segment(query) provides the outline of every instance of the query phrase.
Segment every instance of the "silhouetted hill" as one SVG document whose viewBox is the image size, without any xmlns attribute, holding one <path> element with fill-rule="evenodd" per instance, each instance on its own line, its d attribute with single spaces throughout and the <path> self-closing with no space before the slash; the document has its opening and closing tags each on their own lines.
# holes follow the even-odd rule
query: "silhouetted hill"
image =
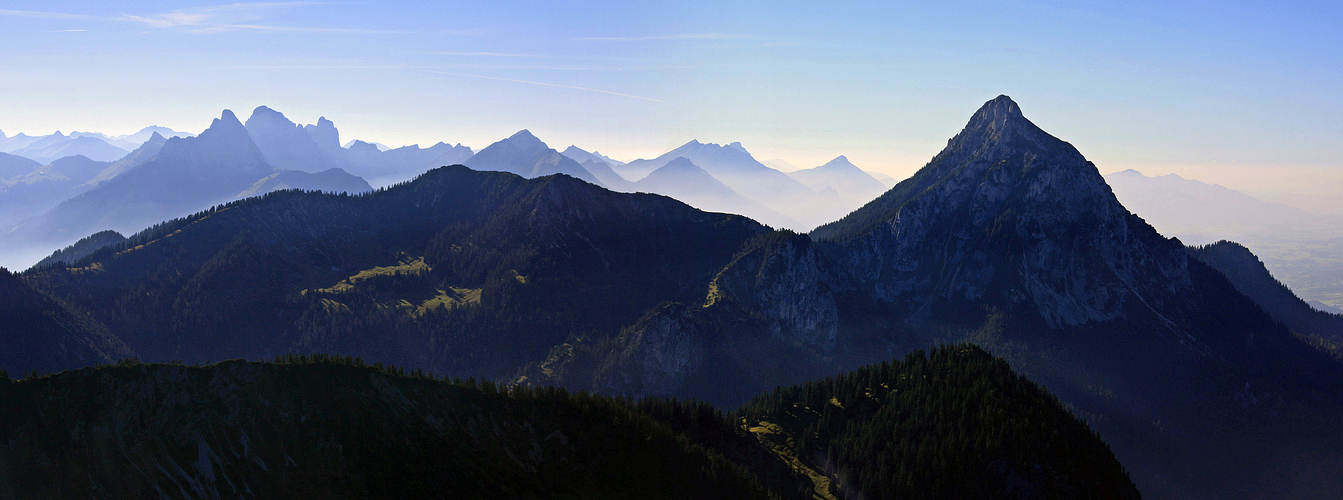
<svg viewBox="0 0 1343 500">
<path fill-rule="evenodd" d="M 1237 290 L 1249 297 L 1263 310 L 1295 332 L 1311 338 L 1321 346 L 1337 354 L 1343 355 L 1343 315 L 1335 314 L 1318 310 L 1296 296 L 1290 289 L 1275 278 L 1258 258 L 1245 247 L 1231 241 L 1222 241 L 1209 245 L 1187 247 L 1190 255 L 1216 269 L 1230 280 Z"/>
<path fill-rule="evenodd" d="M 131 355 L 131 351 L 104 326 L 41 292 L 34 290 L 7 270 L 0 268 L 0 347 L 0 376 L 5 370 L 18 376 L 34 371 L 46 373 L 111 362 Z"/>
<path fill-rule="evenodd" d="M 925 498 L 1140 498 L 1137 489 L 1102 440 L 1043 389 L 1010 369 L 1006 363 L 971 345 L 958 345 L 911 353 L 903 361 L 885 362 L 850 373 L 790 387 L 782 387 L 755 398 L 735 411 L 762 441 L 822 483 L 827 483 L 843 498 L 890 499 Z"/>
<path fill-rule="evenodd" d="M 614 498 L 878 498 L 912 491 L 927 496 L 1011 497 L 1029 492 L 1036 497 L 1133 498 L 1137 493 L 1103 443 L 1050 396 L 974 346 L 953 346 L 823 381 L 774 390 L 730 417 L 703 403 L 651 398 L 636 402 L 553 388 L 505 387 L 489 382 L 439 380 L 423 374 L 332 356 L 288 356 L 269 363 L 230 361 L 204 367 L 123 363 L 16 381 L 0 378 L 0 441 L 0 497 L 73 497 L 112 491 L 123 497 L 173 492 L 187 496 L 460 497 Z M 798 451 L 834 450 L 834 458 L 820 465 Z"/>
<path fill-rule="evenodd" d="M 123 243 L 127 239 L 122 235 L 114 231 L 108 230 L 99 232 L 84 238 L 69 246 L 59 250 L 35 264 L 32 268 L 43 268 L 56 265 L 66 265 L 80 260 L 103 248 Z"/>
<path fill-rule="evenodd" d="M 451 383 L 352 362 L 315 362 L 290 358 L 277 364 L 230 361 L 205 367 L 124 363 L 20 381 L 0 380 L 0 460 L 0 498 L 70 498 L 111 493 L 115 496 L 391 498 L 774 498 L 751 472 L 709 448 L 689 442 L 682 431 L 613 399 L 546 389 L 503 392 L 491 384 Z M 713 424 L 728 427 L 721 417 Z"/>
<path fill-rule="evenodd" d="M 571 337 L 612 335 L 661 301 L 693 299 L 740 242 L 766 229 L 740 216 L 704 213 L 669 198 L 654 195 L 614 193 L 563 175 L 528 180 L 506 173 L 476 172 L 460 166 L 436 169 L 412 182 L 359 197 L 284 191 L 219 207 L 133 235 L 125 244 L 99 251 L 71 268 L 33 272 L 28 279 L 85 308 L 129 342 L 144 359 L 193 361 L 271 356 L 287 352 L 340 352 L 461 376 L 507 377 Z M 103 270 L 93 274 L 82 271 L 91 266 Z"/>
</svg>

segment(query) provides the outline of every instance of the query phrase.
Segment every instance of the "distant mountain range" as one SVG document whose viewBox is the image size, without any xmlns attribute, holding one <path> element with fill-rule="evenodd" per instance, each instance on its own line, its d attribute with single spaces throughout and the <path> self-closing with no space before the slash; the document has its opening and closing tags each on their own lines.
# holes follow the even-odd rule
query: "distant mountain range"
<svg viewBox="0 0 1343 500">
<path fill-rule="evenodd" d="M 1150 177 L 1132 169 L 1107 175 L 1106 179 L 1121 202 L 1164 234 L 1178 237 L 1188 245 L 1207 245 L 1224 240 L 1233 240 L 1254 250 L 1272 272 L 1296 293 L 1318 304 L 1317 308 L 1335 308 L 1343 305 L 1343 221 L 1336 217 L 1312 214 L 1290 206 L 1259 200 L 1247 194 L 1220 186 L 1182 178 L 1174 174 Z"/>
</svg>

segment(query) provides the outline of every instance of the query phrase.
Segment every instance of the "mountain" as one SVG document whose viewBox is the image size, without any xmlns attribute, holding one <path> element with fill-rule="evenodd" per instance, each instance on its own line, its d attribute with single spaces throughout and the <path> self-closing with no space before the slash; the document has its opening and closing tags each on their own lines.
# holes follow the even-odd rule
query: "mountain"
<svg viewBox="0 0 1343 500">
<path fill-rule="evenodd" d="M 0 153 L 0 181 L 6 180 L 33 172 L 40 168 L 42 164 L 27 158 L 6 153 Z"/>
<path fill-rule="evenodd" d="M 352 139 L 344 143 L 342 147 L 348 149 L 352 147 L 358 143 L 362 143 L 369 144 L 363 141 Z M 387 151 L 393 148 L 381 143 L 375 142 L 371 144 L 379 151 Z"/>
<path fill-rule="evenodd" d="M 802 169 L 791 164 L 781 159 L 774 159 L 770 160 L 764 160 L 760 162 L 769 167 L 786 173 L 790 172 L 794 172 Z"/>
<path fill-rule="evenodd" d="M 23 133 L 17 135 L 5 138 L 0 138 L 0 151 L 7 152 L 12 152 L 16 150 L 22 149 L 47 136 L 29 136 Z"/>
<path fill-rule="evenodd" d="M 59 180 L 74 185 L 86 183 L 112 164 L 112 162 L 96 161 L 82 155 L 77 155 L 60 158 L 37 170 L 19 178 L 19 182 L 39 182 L 45 180 Z"/>
<path fill-rule="evenodd" d="M 91 187 L 121 174 L 130 169 L 145 163 L 158 154 L 167 141 L 165 137 L 154 131 L 151 136 L 140 144 L 138 148 L 119 160 L 110 164 L 91 179 L 85 182 L 86 186 Z M 191 137 L 180 135 L 176 137 Z"/>
<path fill-rule="evenodd" d="M 99 232 L 84 238 L 69 246 L 56 251 L 33 266 L 35 268 L 42 268 L 57 265 L 67 265 L 80 260 L 103 248 L 123 243 L 127 239 L 122 235 L 114 231 L 108 230 Z"/>
<path fill-rule="evenodd" d="M 80 496 L 107 490 L 138 497 L 166 491 L 205 497 L 318 495 L 332 497 L 376 495 L 401 497 L 670 498 L 904 498 L 910 490 L 933 497 L 1012 497 L 1028 492 L 1039 497 L 1137 498 L 1137 492 L 1105 445 L 1052 397 L 973 346 L 955 346 L 868 368 L 830 380 L 780 389 L 757 398 L 746 410 L 727 415 L 703 403 L 660 399 L 629 401 L 553 388 L 505 387 L 488 382 L 445 380 L 344 356 L 285 356 L 267 364 L 237 360 L 206 366 L 123 363 L 15 381 L 0 377 L 0 464 L 0 495 L 25 498 Z M 835 465 L 798 453 L 797 447 L 833 451 Z M 117 448 L 117 460 L 88 460 Z"/>
<path fill-rule="evenodd" d="M 1254 232 L 1269 230 L 1284 232 L 1289 228 L 1297 227 L 1305 229 L 1322 226 L 1326 221 L 1322 218 L 1296 208 L 1281 204 L 1261 201 L 1243 193 L 1220 186 L 1182 178 L 1176 174 L 1148 177 L 1135 170 L 1130 169 L 1106 175 L 1106 180 L 1122 203 L 1164 234 L 1178 235 L 1185 243 L 1200 244 L 1212 243 L 1221 239 L 1239 237 Z"/>
<path fill-rule="evenodd" d="M 170 128 L 155 125 L 146 127 L 132 134 L 113 137 L 111 142 L 119 147 L 133 150 L 138 148 L 155 136 L 168 137 L 191 137 L 194 135 L 189 133 L 176 131 Z"/>
<path fill-rule="evenodd" d="M 269 165 L 283 169 L 307 172 L 320 172 L 328 169 L 348 166 L 343 157 L 337 155 L 342 151 L 334 125 L 323 117 L 316 126 L 300 126 L 287 119 L 284 115 L 265 106 L 258 106 L 246 122 L 247 132 Z"/>
<path fill-rule="evenodd" d="M 8 381 L 7 370 L 19 376 L 33 371 L 44 373 L 108 363 L 131 355 L 131 351 L 104 326 L 43 293 L 33 289 L 7 270 L 0 267 L 0 335 L 0 376 L 0 385 Z"/>
<path fill-rule="evenodd" d="M 1343 315 L 1321 310 L 1299 298 L 1285 285 L 1276 279 L 1259 259 L 1248 249 L 1234 242 L 1221 241 L 1213 244 L 1189 247 L 1188 251 L 1192 257 L 1216 269 L 1230 280 L 1237 290 L 1249 297 L 1262 309 L 1297 334 L 1309 337 L 1317 344 L 1343 357 Z"/>
<path fill-rule="evenodd" d="M 818 167 L 790 172 L 788 174 L 813 190 L 818 192 L 828 188 L 834 190 L 847 197 L 865 199 L 874 198 L 886 191 L 886 187 L 866 172 L 853 165 L 845 156 L 841 155 L 823 165 Z"/>
<path fill-rule="evenodd" d="M 1139 498 L 1139 492 L 1104 443 L 1055 399 L 1033 383 L 1014 373 L 1006 363 L 971 345 L 955 345 L 907 355 L 903 361 L 885 362 L 833 377 L 775 390 L 752 399 L 735 412 L 757 437 L 813 477 L 824 477 L 842 497 L 878 499 L 923 498 L 1081 498 L 1086 497 Z M 937 463 L 956 463 L 950 467 L 938 467 Z"/>
<path fill-rule="evenodd" d="M 1336 218 L 1309 213 L 1290 206 L 1260 200 L 1244 193 L 1213 184 L 1182 178 L 1174 174 L 1148 177 L 1132 169 L 1106 175 L 1107 182 L 1112 185 L 1116 196 L 1127 207 L 1164 234 L 1178 237 L 1188 245 L 1205 245 L 1224 240 L 1233 240 L 1253 250 L 1277 279 L 1281 280 L 1303 299 L 1341 304 L 1343 300 L 1343 226 Z"/>
<path fill-rule="evenodd" d="M 12 154 L 32 159 L 41 163 L 46 164 L 61 158 L 71 156 L 84 156 L 96 161 L 114 161 L 126 155 L 129 151 L 112 145 L 101 139 L 92 136 L 68 137 L 57 132 L 52 135 L 37 141 L 21 149 L 11 151 Z"/>
<path fill-rule="evenodd" d="M 581 164 L 591 161 L 617 167 L 625 165 L 625 163 L 618 161 L 594 151 L 590 153 L 576 146 L 572 145 L 562 152 L 563 155 Z"/>
<path fill-rule="evenodd" d="M 290 170 L 280 170 L 257 181 L 251 186 L 239 193 L 236 197 L 243 198 L 278 190 L 295 189 L 303 189 L 307 186 L 322 186 L 319 190 L 337 193 L 361 193 L 373 190 L 366 181 L 339 168 L 334 168 L 314 173 Z"/>
<path fill-rule="evenodd" d="M 605 185 L 575 161 L 550 148 L 527 130 L 521 130 L 508 138 L 490 145 L 465 161 L 465 165 L 477 170 L 510 172 L 527 178 L 531 178 L 560 173 L 586 181 L 599 186 Z"/>
<path fill-rule="evenodd" d="M 790 172 L 787 174 L 818 193 L 833 191 L 839 200 L 831 206 L 832 212 L 828 215 L 828 220 L 836 220 L 885 192 L 887 187 L 869 174 L 855 166 L 846 157 L 841 155 L 821 166 L 814 168 Z"/>
<path fill-rule="evenodd" d="M 452 145 L 440 142 L 429 148 L 421 148 L 416 145 L 387 150 L 376 145 L 354 140 L 347 148 L 347 155 L 353 172 L 368 179 L 374 184 L 380 186 L 406 181 L 430 169 L 442 166 L 462 164 L 475 153 L 470 148 L 460 144 Z"/>
<path fill-rule="evenodd" d="M 721 182 L 686 158 L 676 158 L 632 185 L 633 190 L 668 195 L 704 211 L 733 213 L 751 216 L 759 221 L 775 227 L 795 227 L 797 222 L 741 195 Z"/>
<path fill-rule="evenodd" d="M 277 173 L 276 169 L 267 163 L 246 129 L 232 112 L 225 110 L 220 119 L 214 120 L 210 128 L 195 137 L 168 139 L 149 159 L 143 159 L 156 147 L 151 140 L 127 164 L 110 166 L 107 170 L 125 169 L 120 175 L 116 175 L 80 194 L 61 202 L 49 212 L 25 222 L 10 233 L 27 242 L 66 244 L 93 232 L 109 229 L 124 233 L 131 233 L 167 219 L 181 216 L 258 191 L 258 183 Z M 348 179 L 348 175 L 288 176 L 286 187 L 332 191 L 367 186 Z"/>
<path fill-rule="evenodd" d="M 673 199 L 655 195 L 614 193 L 570 177 L 553 175 L 529 180 L 501 172 L 478 172 L 460 166 L 435 169 L 411 182 L 359 196 L 286 191 L 230 203 L 132 235 L 125 243 L 100 250 L 67 268 L 35 270 L 24 279 L 90 312 L 149 360 L 259 359 L 288 352 L 338 352 L 464 377 L 508 378 L 567 339 L 611 336 L 663 301 L 692 299 L 743 241 L 768 229 L 740 216 L 703 213 Z M 162 158 L 180 141 L 215 141 L 231 129 L 222 124 L 194 139 L 170 139 Z"/>
<path fill-rule="evenodd" d="M 770 209 L 797 221 L 799 225 L 785 226 L 791 229 L 806 229 L 829 220 L 815 210 L 819 201 L 813 191 L 787 175 L 757 162 L 739 143 L 732 143 L 725 146 L 694 140 L 652 160 L 638 159 L 615 169 L 627 179 L 641 179 L 653 171 L 680 157 L 686 158 L 738 193 Z"/>
<path fill-rule="evenodd" d="M 1109 444 L 1142 493 L 1159 498 L 1337 497 L 1343 442 L 1343 364 L 1294 335 L 1215 269 L 1123 207 L 1097 170 L 1077 149 L 1027 121 L 1016 103 L 1004 95 L 985 104 L 922 170 L 853 213 L 806 235 L 769 229 L 744 217 L 704 212 L 660 195 L 616 193 L 568 176 L 523 177 L 456 166 L 431 170 L 413 181 L 359 196 L 285 191 L 234 202 L 164 223 L 69 265 L 25 272 L 23 283 L 88 314 L 147 360 L 261 359 L 291 352 L 333 352 L 454 376 L 488 378 L 525 386 L 551 385 L 612 395 L 692 398 L 724 408 L 739 407 L 772 388 L 824 378 L 940 345 L 973 341 L 1051 393 Z M 1010 405 L 931 403 L 933 413 L 867 400 L 925 394 L 920 377 L 893 397 L 864 380 L 812 387 L 760 407 L 778 417 L 780 431 L 756 432 L 808 468 L 830 463 L 860 484 L 910 462 L 907 446 L 835 418 L 869 419 L 905 435 Z M 527 172 L 571 161 L 521 132 L 469 160 L 517 166 Z M 1062 480 L 1052 472 L 1005 468 L 966 483 L 967 489 L 1025 475 L 1025 483 Z M 974 470 L 1022 457 L 1005 445 L 965 458 Z M 930 457 L 968 439 L 930 439 L 919 454 Z M 981 395 L 1019 389 L 979 391 L 978 382 L 958 378 L 941 384 Z M 864 462 L 842 454 L 847 447 L 885 456 Z M 835 459 L 796 454 L 822 442 Z M 917 469 L 893 480 L 889 491 L 906 491 Z M 827 396 L 846 409 L 858 401 L 853 414 L 821 408 Z M 705 149 L 728 157 L 746 153 L 731 145 Z M 1079 435 L 1076 427 L 1049 424 L 1063 436 Z M 1056 419 L 1027 417 L 1012 430 Z M 981 440 L 1007 443 L 1006 434 L 989 434 Z M 914 422 L 888 418 L 907 409 Z"/>
<path fill-rule="evenodd" d="M 888 188 L 894 187 L 898 182 L 898 180 L 891 176 L 883 173 L 871 171 L 864 171 L 869 175 L 880 182 Z"/>
</svg>

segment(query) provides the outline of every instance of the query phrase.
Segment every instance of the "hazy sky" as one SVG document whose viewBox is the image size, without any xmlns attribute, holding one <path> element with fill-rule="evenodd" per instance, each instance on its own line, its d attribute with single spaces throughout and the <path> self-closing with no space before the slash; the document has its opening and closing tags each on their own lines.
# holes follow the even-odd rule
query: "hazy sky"
<svg viewBox="0 0 1343 500">
<path fill-rule="evenodd" d="M 779 158 L 809 168 L 843 153 L 859 166 L 903 177 L 924 164 L 985 100 L 1008 93 L 1038 125 L 1077 146 L 1105 172 L 1134 167 L 1148 173 L 1197 172 L 1214 181 L 1254 167 L 1291 167 L 1293 172 L 1343 171 L 1343 9 L 1338 2 L 884 2 L 826 5 L 822 2 L 533 2 L 301 2 L 224 4 L 204 2 L 99 2 L 6 0 L 0 14 L 0 131 L 33 134 L 75 130 L 125 134 L 152 123 L 197 133 L 226 107 L 245 117 L 258 105 L 267 105 L 304 124 L 326 115 L 349 138 L 399 145 L 457 141 L 478 149 L 525 127 L 560 150 L 571 143 L 621 159 L 652 157 L 691 139 L 721 143 L 740 141 L 761 160 Z"/>
</svg>

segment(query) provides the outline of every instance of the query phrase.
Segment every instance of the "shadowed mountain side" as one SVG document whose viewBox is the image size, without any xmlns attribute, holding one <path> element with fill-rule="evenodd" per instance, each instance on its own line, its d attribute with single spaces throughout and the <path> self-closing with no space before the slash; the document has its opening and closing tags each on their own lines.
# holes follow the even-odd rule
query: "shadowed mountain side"
<svg viewBox="0 0 1343 500">
<path fill-rule="evenodd" d="M 1343 434 L 1325 417 L 1343 410 L 1343 369 L 1292 335 L 1210 267 L 1188 256 L 1181 242 L 1165 238 L 1118 203 L 1100 173 L 1071 146 L 1032 125 L 1008 97 L 988 102 L 926 167 L 856 212 L 812 232 L 830 266 L 817 266 L 796 249 L 760 258 L 785 265 L 776 275 L 784 289 L 811 289 L 829 282 L 839 314 L 839 347 L 899 350 L 924 341 L 973 340 L 1006 357 L 1017 368 L 1055 393 L 1100 431 L 1149 496 L 1247 497 L 1305 477 L 1265 479 L 1295 461 L 1330 467 L 1319 459 L 1343 451 Z"/>
<path fill-rule="evenodd" d="M 583 180 L 596 185 L 606 187 L 601 182 L 578 163 L 548 146 L 526 130 L 522 130 L 510 137 L 492 144 L 469 158 L 463 164 L 476 170 L 510 172 L 526 178 L 534 178 L 559 173 Z"/>
<path fill-rule="evenodd" d="M 558 389 L 446 380 L 341 356 L 287 356 L 270 363 L 232 361 L 201 367 L 123 363 L 19 381 L 0 378 L 0 464 L 0 496 L 31 497 L 85 496 L 102 490 L 135 496 L 188 489 L 203 496 L 319 496 L 472 497 L 734 499 L 748 498 L 809 499 L 904 498 L 911 489 L 931 497 L 1009 498 L 1027 489 L 1038 498 L 1137 498 L 1136 490 L 1104 443 L 1049 395 L 976 347 L 966 345 L 941 348 L 834 378 L 759 394 L 743 411 L 727 415 L 701 402 L 648 398 L 636 402 Z M 118 460 L 87 460 L 115 447 Z"/>
<path fill-rule="evenodd" d="M 69 269 L 38 270 L 26 278 L 88 309 L 148 359 L 196 360 L 263 357 L 288 352 L 340 352 L 462 376 L 508 377 L 568 338 L 612 335 L 661 301 L 693 299 L 742 241 L 767 229 L 744 217 L 701 212 L 673 199 L 655 195 L 615 193 L 563 175 L 528 180 L 506 173 L 472 171 L 461 166 L 435 169 L 412 182 L 357 197 L 287 191 L 236 202 L 132 236 L 126 243 L 99 251 Z M 102 270 L 92 274 L 80 270 L 91 266 Z M 157 290 L 145 296 L 140 287 Z"/>
<path fill-rule="evenodd" d="M 1296 333 L 1311 338 L 1313 342 L 1343 358 L 1343 315 L 1335 314 L 1318 310 L 1296 296 L 1290 289 L 1275 278 L 1258 258 L 1245 247 L 1231 241 L 1222 241 L 1209 245 L 1187 247 L 1191 256 L 1211 266 L 1227 277 L 1237 290 L 1249 297 L 1262 309 Z"/>
<path fill-rule="evenodd" d="M 114 231 L 108 230 L 93 234 L 78 241 L 72 245 L 56 251 L 51 255 L 43 259 L 33 266 L 34 269 L 47 267 L 55 265 L 67 265 L 80 260 L 103 248 L 123 243 L 127 239 L 122 235 Z"/>
<path fill-rule="evenodd" d="M 45 373 L 107 363 L 130 356 L 132 352 L 103 325 L 30 287 L 7 270 L 0 268 L 0 346 L 0 371 L 7 371 L 17 376 L 34 371 Z M 0 384 L 6 384 L 7 377 Z"/>
<path fill-rule="evenodd" d="M 636 184 L 625 179 L 614 171 L 609 164 L 605 162 L 588 159 L 581 162 L 581 166 L 599 180 L 606 187 L 614 191 L 623 192 L 634 192 Z"/>
<path fill-rule="evenodd" d="M 140 147 L 136 149 L 126 156 L 112 163 L 92 178 L 85 182 L 85 187 L 91 187 L 121 174 L 130 169 L 140 165 L 148 161 L 160 152 L 167 141 L 165 137 L 154 132 L 151 137 L 142 143 Z"/>
<path fill-rule="evenodd" d="M 6 153 L 0 153 L 0 181 L 2 181 L 21 176 L 35 171 L 42 167 L 42 164 L 30 159 Z"/>
<path fill-rule="evenodd" d="M 776 479 L 781 486 L 796 482 L 786 464 L 757 451 L 758 462 L 735 463 L 721 454 L 754 446 L 747 436 L 711 410 L 668 401 L 644 411 L 614 399 L 552 390 L 499 391 L 494 384 L 452 383 L 350 361 L 314 362 L 290 359 L 276 363 L 227 362 L 204 367 L 123 363 L 23 381 L 0 380 L 0 436 L 7 444 L 0 451 L 0 498 L 57 498 L 94 496 L 111 490 L 121 497 L 180 496 L 184 497 L 339 498 L 537 498 L 774 499 L 760 478 Z M 728 436 L 712 448 L 686 439 L 693 431 Z M 661 421 L 657 411 L 708 418 Z M 747 465 L 764 470 L 759 477 Z"/>
</svg>

